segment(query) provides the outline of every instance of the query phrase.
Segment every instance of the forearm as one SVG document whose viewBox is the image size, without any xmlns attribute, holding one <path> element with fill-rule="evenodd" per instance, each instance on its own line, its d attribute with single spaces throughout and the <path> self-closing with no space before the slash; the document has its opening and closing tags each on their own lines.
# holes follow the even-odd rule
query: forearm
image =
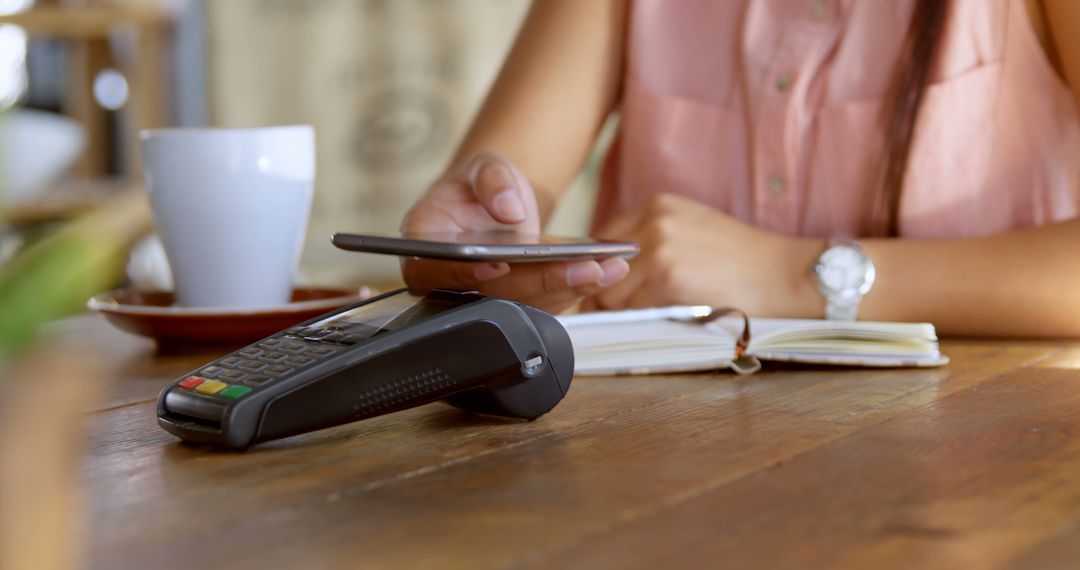
<svg viewBox="0 0 1080 570">
<path fill-rule="evenodd" d="M 541 0 L 532 7 L 516 42 L 486 100 L 459 148 L 447 172 L 459 170 L 477 151 L 493 151 L 507 159 L 524 173 L 536 191 L 542 215 L 545 219 L 583 164 L 602 124 L 617 102 L 622 76 L 624 21 L 624 0 Z"/>
<path fill-rule="evenodd" d="M 877 268 L 877 281 L 860 306 L 859 319 L 871 320 L 932 322 L 941 334 L 973 336 L 1024 337 L 1080 337 L 1080 222 L 1074 220 L 1036 228 L 977 238 L 948 240 L 867 239 L 861 243 Z M 796 292 L 802 316 L 822 316 L 824 302 L 808 276 Z M 819 240 L 805 240 L 796 245 L 797 257 L 809 264 L 819 253 L 823 243 Z"/>
</svg>

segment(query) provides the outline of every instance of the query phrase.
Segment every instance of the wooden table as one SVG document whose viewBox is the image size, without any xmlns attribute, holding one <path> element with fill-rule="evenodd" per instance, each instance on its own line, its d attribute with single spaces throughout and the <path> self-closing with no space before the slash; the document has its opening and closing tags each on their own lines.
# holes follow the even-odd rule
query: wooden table
<svg viewBox="0 0 1080 570">
<path fill-rule="evenodd" d="M 218 354 L 154 355 L 152 344 L 113 330 L 95 317 L 73 323 L 109 347 L 110 357 L 123 365 L 122 378 L 88 419 L 89 435 L 85 471 L 91 520 L 89 563 L 90 568 L 588 568 L 761 567 L 1076 568 L 1080 562 L 1080 344 L 1056 342 L 951 341 L 943 344 L 954 363 L 940 370 L 802 370 L 770 366 L 757 376 L 742 378 L 730 374 L 578 379 L 562 405 L 532 424 L 481 418 L 438 404 L 256 447 L 247 453 L 214 452 L 182 445 L 154 424 L 154 398 L 164 383 Z"/>
</svg>

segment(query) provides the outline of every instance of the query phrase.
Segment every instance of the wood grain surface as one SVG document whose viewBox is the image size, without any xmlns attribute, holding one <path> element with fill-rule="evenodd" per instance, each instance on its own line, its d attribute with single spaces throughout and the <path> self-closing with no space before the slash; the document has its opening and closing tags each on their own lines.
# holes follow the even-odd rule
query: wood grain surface
<svg viewBox="0 0 1080 570">
<path fill-rule="evenodd" d="M 1080 344 L 1025 341 L 945 341 L 952 364 L 939 370 L 851 370 L 773 366 L 750 378 L 723 374 L 577 379 L 562 405 L 534 423 L 481 418 L 438 404 L 255 447 L 246 453 L 215 452 L 182 445 L 154 424 L 154 398 L 165 382 L 219 355 L 220 351 L 157 355 L 152 344 L 113 330 L 96 317 L 70 321 L 67 332 L 92 336 L 118 368 L 120 380 L 88 416 L 84 474 L 92 520 L 89 568 L 816 568 L 1076 568 L 1080 559 Z"/>
</svg>

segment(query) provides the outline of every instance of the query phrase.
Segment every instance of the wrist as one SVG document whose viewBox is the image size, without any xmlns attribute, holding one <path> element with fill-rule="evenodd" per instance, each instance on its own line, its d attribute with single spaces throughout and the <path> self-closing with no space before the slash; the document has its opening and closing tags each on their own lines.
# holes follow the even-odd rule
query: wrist
<svg viewBox="0 0 1080 570">
<path fill-rule="evenodd" d="M 824 307 L 822 298 L 809 269 L 829 244 L 827 240 L 814 238 L 796 238 L 786 237 L 782 257 L 783 274 L 786 278 L 784 296 L 786 302 L 777 304 L 784 309 L 777 315 L 792 318 L 806 318 L 819 319 L 824 317 Z"/>
</svg>

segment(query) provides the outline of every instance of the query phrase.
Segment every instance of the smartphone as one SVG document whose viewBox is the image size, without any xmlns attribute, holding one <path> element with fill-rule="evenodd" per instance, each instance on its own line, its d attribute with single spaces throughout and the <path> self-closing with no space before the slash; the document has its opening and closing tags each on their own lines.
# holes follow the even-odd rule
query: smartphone
<svg viewBox="0 0 1080 570">
<path fill-rule="evenodd" d="M 631 258 L 638 254 L 639 248 L 636 243 L 607 241 L 545 235 L 534 235 L 505 231 L 484 232 L 428 233 L 405 233 L 397 236 L 341 233 L 335 233 L 331 239 L 333 245 L 344 250 L 402 256 L 462 261 L 535 262 L 589 259 L 601 259 L 613 257 Z"/>
</svg>

